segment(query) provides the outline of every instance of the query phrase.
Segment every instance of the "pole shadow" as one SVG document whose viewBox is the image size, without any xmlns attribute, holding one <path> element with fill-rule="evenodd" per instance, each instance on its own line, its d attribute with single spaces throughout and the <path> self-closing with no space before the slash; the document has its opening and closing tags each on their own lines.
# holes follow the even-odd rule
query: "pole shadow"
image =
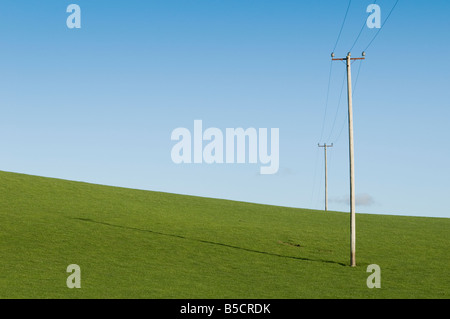
<svg viewBox="0 0 450 319">
<path fill-rule="evenodd" d="M 347 266 L 346 264 L 330 260 L 314 259 L 304 257 L 284 255 L 275 253 L 258 250 L 249 248 L 241 247 L 229 244 L 223 243 L 200 239 L 192 238 L 176 234 L 165 233 L 157 231 L 147 229 L 143 229 L 129 226 L 118 225 L 105 222 L 97 221 L 87 218 L 71 217 L 67 217 L 74 220 L 76 220 L 103 225 L 118 228 L 136 231 L 154 234 L 163 236 L 177 238 L 192 241 L 213 245 L 225 247 L 254 253 L 284 258 L 304 261 L 319 262 L 325 263 L 336 264 L 342 266 Z"/>
</svg>

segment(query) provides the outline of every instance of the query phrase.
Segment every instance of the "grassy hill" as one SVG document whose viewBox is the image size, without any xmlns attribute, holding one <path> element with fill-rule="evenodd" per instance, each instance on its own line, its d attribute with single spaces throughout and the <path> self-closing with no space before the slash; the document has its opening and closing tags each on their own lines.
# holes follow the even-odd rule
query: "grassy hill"
<svg viewBox="0 0 450 319">
<path fill-rule="evenodd" d="M 0 172 L 0 298 L 450 298 L 450 219 L 357 214 L 357 268 L 349 268 L 349 215 L 344 213 L 315 211 L 112 187 L 4 172 Z M 365 271 L 369 264 L 378 264 L 381 268 L 381 289 L 368 289 L 365 283 L 369 274 Z M 81 268 L 81 289 L 68 289 L 66 266 L 77 263 Z"/>
</svg>

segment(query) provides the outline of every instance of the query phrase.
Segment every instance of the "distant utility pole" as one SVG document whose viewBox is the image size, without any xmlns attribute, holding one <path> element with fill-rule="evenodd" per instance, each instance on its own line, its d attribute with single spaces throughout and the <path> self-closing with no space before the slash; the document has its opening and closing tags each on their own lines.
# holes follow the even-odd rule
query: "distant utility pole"
<svg viewBox="0 0 450 319">
<path fill-rule="evenodd" d="M 331 145 L 327 145 L 325 142 L 324 145 L 320 145 L 320 143 L 317 145 L 324 148 L 325 164 L 325 211 L 329 210 L 328 209 L 328 204 L 327 206 L 328 200 L 327 183 L 327 148 L 329 147 L 333 147 L 333 142 Z"/>
<path fill-rule="evenodd" d="M 332 60 L 335 61 L 346 61 L 347 72 L 348 102 L 348 114 L 349 136 L 350 179 L 350 223 L 351 255 L 350 262 L 352 267 L 356 266 L 355 252 L 356 242 L 356 235 L 355 231 L 356 226 L 355 219 L 355 192 L 354 169 L 354 153 L 353 130 L 353 122 L 352 99 L 352 94 L 351 71 L 351 61 L 358 60 L 364 60 L 365 52 L 363 52 L 361 58 L 351 58 L 351 54 L 349 51 L 346 58 L 334 58 L 334 53 L 331 54 Z"/>
</svg>

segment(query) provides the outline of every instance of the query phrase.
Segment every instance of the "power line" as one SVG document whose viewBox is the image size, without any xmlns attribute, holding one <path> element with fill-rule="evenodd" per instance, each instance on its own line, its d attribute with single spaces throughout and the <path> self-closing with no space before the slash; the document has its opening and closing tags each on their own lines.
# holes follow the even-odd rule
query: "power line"
<svg viewBox="0 0 450 319">
<path fill-rule="evenodd" d="M 391 10 L 383 23 L 380 28 L 372 39 L 364 50 L 364 51 L 368 51 L 367 50 L 378 35 L 380 31 L 381 31 L 388 20 L 390 16 L 394 10 L 397 5 L 399 1 L 400 0 L 397 0 Z"/>
<path fill-rule="evenodd" d="M 366 18 L 363 23 L 361 28 L 352 46 L 349 51 L 350 53 L 352 50 L 356 44 L 364 29 L 366 25 L 367 18 Z M 376 4 L 377 0 L 376 0 L 372 3 L 375 4 Z"/>
<path fill-rule="evenodd" d="M 327 92 L 326 97 L 325 110 L 323 119 L 322 123 L 322 127 L 320 137 L 319 141 L 320 140 L 322 140 L 324 129 L 326 118 L 328 105 L 329 97 L 330 86 L 332 71 L 332 63 L 330 63 L 330 67 L 329 74 Z"/>
<path fill-rule="evenodd" d="M 349 0 L 349 1 L 344 18 L 344 19 L 339 32 L 335 45 L 332 51 L 334 52 L 337 46 L 339 40 L 345 23 L 349 10 L 351 4 L 351 0 Z"/>
<path fill-rule="evenodd" d="M 328 81 L 326 98 L 325 109 L 322 124 L 321 132 L 320 136 L 319 141 L 321 141 L 323 136 L 326 119 L 328 106 L 329 99 L 330 85 L 332 73 L 332 63 L 330 63 L 330 68 Z M 340 39 L 342 32 L 344 26 L 348 15 L 349 9 L 351 5 L 352 0 L 349 0 L 349 1 L 340 30 L 334 46 L 333 51 L 335 50 Z"/>
<path fill-rule="evenodd" d="M 364 50 L 365 52 L 369 48 L 378 35 L 379 33 L 386 23 L 400 0 L 396 0 L 395 4 L 394 5 L 391 9 L 383 23 L 380 28 Z M 356 79 L 354 85 L 353 96 L 356 90 L 359 77 L 362 64 L 361 62 L 358 68 L 358 70 Z M 348 118 L 348 114 L 343 124 L 337 137 L 334 141 L 334 143 L 337 143 L 338 141 L 339 140 Z M 359 38 L 366 24 L 365 20 L 363 25 L 361 29 L 350 50 L 351 51 L 355 45 Z M 375 0 L 373 4 L 376 4 L 377 0 Z"/>
<path fill-rule="evenodd" d="M 338 106 L 337 106 L 333 122 L 332 126 L 328 139 L 329 142 L 333 133 L 337 117 L 339 109 L 340 109 L 341 102 L 342 96 L 343 91 L 345 82 L 345 73 L 343 79 L 341 89 L 338 101 Z"/>
<path fill-rule="evenodd" d="M 324 114 L 322 124 L 321 132 L 319 141 L 322 140 L 323 135 L 325 126 L 326 119 L 329 100 L 330 87 L 332 74 L 332 66 L 333 64 L 331 60 L 328 80 L 326 97 Z M 335 50 L 339 42 L 342 32 L 344 26 L 346 21 L 351 4 L 351 0 L 349 0 L 349 1 L 344 17 L 343 21 L 341 25 L 339 33 L 334 46 L 333 51 Z M 314 197 L 315 191 L 317 171 L 318 157 L 317 159 L 318 152 L 316 155 L 315 167 L 314 172 L 313 185 L 311 197 L 311 201 L 312 203 Z"/>
<path fill-rule="evenodd" d="M 356 91 L 358 81 L 360 73 L 362 63 L 360 60 L 358 70 L 354 85 L 354 89 L 352 93 L 352 95 L 353 97 Z M 347 114 L 339 132 L 338 136 L 337 137 L 334 141 L 334 143 L 336 143 L 338 142 L 340 138 L 346 123 L 347 123 L 348 119 L 348 114 Z"/>
<path fill-rule="evenodd" d="M 357 74 L 357 78 L 356 76 L 353 92 L 353 96 L 355 94 L 356 90 L 359 77 L 362 64 L 362 63 L 360 60 Z"/>
</svg>

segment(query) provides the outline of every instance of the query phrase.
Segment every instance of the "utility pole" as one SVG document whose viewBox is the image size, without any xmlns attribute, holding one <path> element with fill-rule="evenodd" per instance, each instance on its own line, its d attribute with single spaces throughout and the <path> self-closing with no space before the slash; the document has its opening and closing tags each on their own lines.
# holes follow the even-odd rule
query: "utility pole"
<svg viewBox="0 0 450 319">
<path fill-rule="evenodd" d="M 333 147 L 333 142 L 331 145 L 327 145 L 325 142 L 324 145 L 320 145 L 320 143 L 318 143 L 318 146 L 324 148 L 325 164 L 325 211 L 329 210 L 328 209 L 328 204 L 327 206 L 328 200 L 327 183 L 327 148 L 329 147 Z"/>
<path fill-rule="evenodd" d="M 351 61 L 358 60 L 364 60 L 365 52 L 363 52 L 361 58 L 351 58 L 351 54 L 349 51 L 346 58 L 334 58 L 334 53 L 331 54 L 332 60 L 335 61 L 346 61 L 347 74 L 348 110 L 349 143 L 349 151 L 350 173 L 350 230 L 351 252 L 350 263 L 352 267 L 356 266 L 355 252 L 356 246 L 356 238 L 355 205 L 355 191 L 354 168 L 354 151 L 353 128 L 353 122 L 352 99 L 352 94 L 351 71 Z"/>
</svg>

